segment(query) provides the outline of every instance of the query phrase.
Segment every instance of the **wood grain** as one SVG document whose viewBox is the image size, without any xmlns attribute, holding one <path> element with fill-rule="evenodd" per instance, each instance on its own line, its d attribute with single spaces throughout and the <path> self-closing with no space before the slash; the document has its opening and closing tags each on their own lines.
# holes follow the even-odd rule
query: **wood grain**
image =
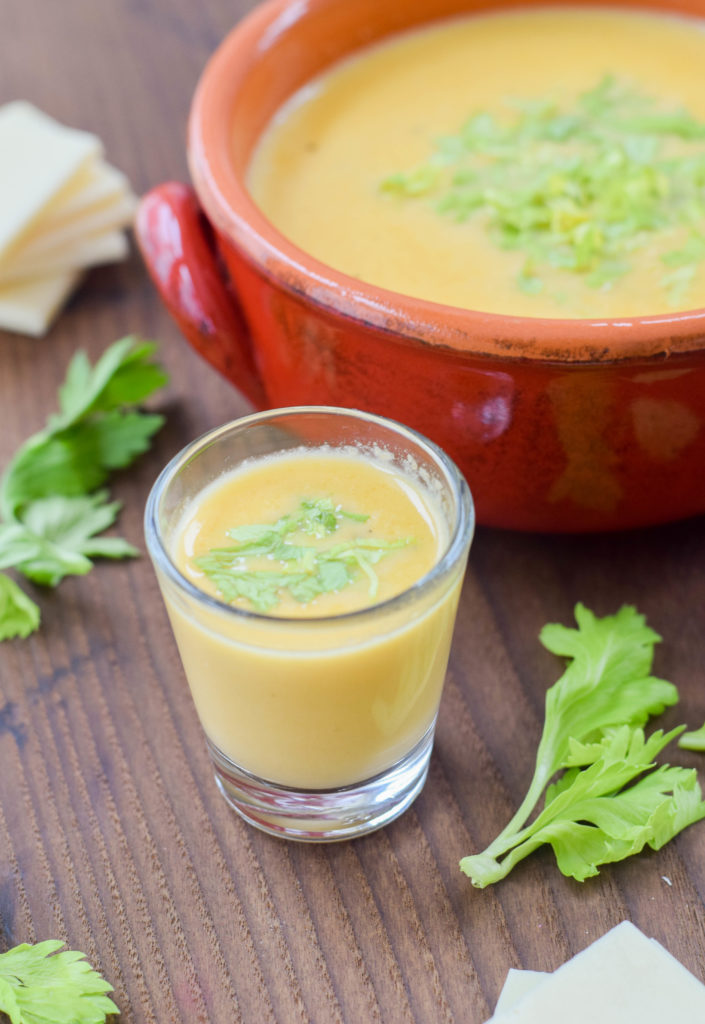
<svg viewBox="0 0 705 1024">
<path fill-rule="evenodd" d="M 698 726 L 705 718 L 705 523 L 701 519 L 630 534 L 583 538 L 527 536 L 480 529 L 473 545 L 428 784 L 412 809 L 386 830 L 354 842 L 321 848 L 286 844 L 249 828 L 231 813 L 216 791 L 198 724 L 149 562 L 101 564 L 85 578 L 66 580 L 55 592 L 33 591 L 43 610 L 42 629 L 32 638 L 0 646 L 0 947 L 57 936 L 85 952 L 114 985 L 123 1024 L 281 1024 L 481 1022 L 490 1014 L 509 966 L 550 970 L 625 917 L 661 941 L 696 975 L 705 981 L 705 861 L 702 826 L 689 829 L 661 851 L 613 866 L 583 886 L 560 876 L 548 852 L 531 857 L 500 886 L 475 891 L 457 869 L 460 856 L 481 849 L 507 820 L 526 788 L 542 720 L 543 693 L 560 672 L 555 660 L 536 641 L 546 620 L 569 622 L 578 599 L 603 614 L 635 602 L 664 637 L 656 670 L 679 685 L 682 701 L 663 721 Z M 100 133 L 112 162 L 126 171 L 137 190 L 186 174 L 183 141 L 189 100 L 201 67 L 223 34 L 250 6 L 245 0 L 62 0 L 0 0 L 0 101 L 23 96 L 68 123 Z M 172 381 L 158 403 L 168 420 L 149 455 L 115 481 L 114 493 L 124 502 L 121 533 L 140 544 L 142 511 L 151 482 L 167 459 L 192 437 L 247 410 L 246 403 L 190 351 L 162 309 L 136 255 L 126 264 L 93 272 L 45 341 L 0 333 L 0 465 L 45 420 L 72 352 L 82 346 L 95 358 L 114 338 L 133 331 L 158 339 Z M 698 755 L 681 753 L 681 763 L 700 767 Z"/>
</svg>

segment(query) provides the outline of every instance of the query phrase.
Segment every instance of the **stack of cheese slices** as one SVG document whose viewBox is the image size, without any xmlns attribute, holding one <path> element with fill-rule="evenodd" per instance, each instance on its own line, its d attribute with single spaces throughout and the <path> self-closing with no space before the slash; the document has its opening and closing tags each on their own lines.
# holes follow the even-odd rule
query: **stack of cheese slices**
<svg viewBox="0 0 705 1024">
<path fill-rule="evenodd" d="M 123 229 L 132 221 L 136 200 L 124 175 L 105 162 L 101 140 L 93 134 L 66 127 L 22 100 L 0 106 L 0 328 L 36 336 L 43 335 L 88 266 L 124 259 L 130 247 Z"/>
</svg>

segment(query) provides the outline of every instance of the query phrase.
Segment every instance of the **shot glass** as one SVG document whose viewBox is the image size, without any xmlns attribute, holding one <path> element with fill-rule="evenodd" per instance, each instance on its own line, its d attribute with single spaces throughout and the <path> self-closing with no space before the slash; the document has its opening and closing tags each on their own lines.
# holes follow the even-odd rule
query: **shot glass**
<svg viewBox="0 0 705 1024">
<path fill-rule="evenodd" d="M 427 775 L 461 587 L 474 528 L 474 507 L 468 485 L 451 459 L 431 441 L 397 422 L 355 410 L 327 407 L 295 407 L 254 414 L 215 429 L 188 445 L 163 469 L 150 494 L 145 513 L 146 540 L 213 765 L 216 783 L 226 800 L 246 821 L 273 835 L 310 842 L 350 839 L 380 828 L 399 816 L 421 791 Z M 284 617 L 231 605 L 202 591 L 176 566 L 174 545 L 186 510 L 219 478 L 248 462 L 292 451 L 321 449 L 380 459 L 432 491 L 445 545 L 430 570 L 396 596 L 352 611 L 326 616 Z"/>
</svg>

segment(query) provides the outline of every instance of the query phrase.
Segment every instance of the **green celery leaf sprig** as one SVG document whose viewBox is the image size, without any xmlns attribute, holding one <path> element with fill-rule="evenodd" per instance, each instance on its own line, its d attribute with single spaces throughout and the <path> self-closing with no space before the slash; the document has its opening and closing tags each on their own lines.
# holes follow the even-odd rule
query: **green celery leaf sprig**
<svg viewBox="0 0 705 1024">
<path fill-rule="evenodd" d="M 120 507 L 102 486 L 113 471 L 127 467 L 150 446 L 151 438 L 164 422 L 162 415 L 140 411 L 139 404 L 167 381 L 165 372 L 152 358 L 156 346 L 130 335 L 112 344 L 93 367 L 82 350 L 73 357 L 59 395 L 59 412 L 50 416 L 44 429 L 28 439 L 13 456 L 0 481 L 0 569 L 12 568 L 37 584 L 56 586 L 66 575 L 82 575 L 90 571 L 94 557 L 120 558 L 136 556 L 138 550 L 121 538 L 96 536 L 115 523 Z M 0 641 L 15 636 L 24 637 L 39 627 L 39 608 L 10 577 L 0 573 Z"/>
<path fill-rule="evenodd" d="M 547 267 L 577 274 L 592 288 L 605 288 L 629 271 L 633 253 L 661 231 L 678 227 L 690 234 L 684 246 L 661 254 L 665 269 L 661 284 L 671 305 L 679 306 L 705 257 L 705 240 L 699 230 L 705 216 L 705 125 L 687 111 L 655 110 L 651 98 L 608 75 L 566 109 L 556 100 L 545 98 L 507 104 L 512 113 L 504 118 L 482 110 L 469 118 L 456 135 L 441 137 L 425 164 L 390 175 L 380 184 L 383 192 L 408 200 L 431 201 L 438 213 L 460 222 L 481 216 L 496 246 L 524 254 L 525 261 L 516 283 L 527 294 L 542 292 Z"/>
<path fill-rule="evenodd" d="M 368 579 L 368 596 L 372 601 L 378 592 L 379 581 L 374 566 L 387 554 L 410 543 L 408 538 L 391 541 L 370 537 L 360 537 L 326 547 L 303 542 L 309 537 L 321 540 L 334 533 L 344 519 L 365 522 L 368 516 L 346 511 L 329 498 L 303 499 L 295 513 L 283 516 L 273 524 L 250 524 L 230 529 L 227 535 L 237 543 L 223 548 L 215 548 L 193 560 L 195 564 L 209 578 L 227 602 L 245 598 L 258 612 L 267 613 L 279 603 L 284 594 L 305 605 L 320 595 L 340 591 L 363 573 Z M 261 568 L 260 558 L 266 558 L 272 565 Z"/>
<path fill-rule="evenodd" d="M 48 940 L 32 945 L 23 943 L 0 955 L 0 1014 L 6 1014 L 12 1024 L 104 1024 L 107 1016 L 119 1013 L 119 1009 L 108 995 L 114 988 L 86 961 L 83 953 L 71 950 L 59 951 L 65 944 L 57 940 Z"/>
<path fill-rule="evenodd" d="M 543 844 L 551 844 L 561 872 L 582 881 L 597 874 L 600 865 L 620 860 L 648 846 L 657 850 L 688 825 L 705 817 L 705 807 L 696 771 L 667 765 L 657 768 L 653 759 L 684 727 L 677 728 L 665 735 L 659 730 L 646 740 L 642 726 L 651 717 L 679 700 L 675 686 L 650 674 L 655 643 L 661 639 L 632 606 L 623 606 L 616 615 L 599 618 L 579 603 L 575 610 L 577 630 L 551 623 L 542 629 L 541 641 L 553 653 L 571 659 L 562 677 L 547 691 L 544 727 L 537 754 L 534 775 L 525 799 L 509 823 L 483 852 L 461 859 L 460 866 L 476 887 L 483 888 L 505 877 L 517 863 Z M 542 811 L 528 824 L 545 792 Z"/>
</svg>

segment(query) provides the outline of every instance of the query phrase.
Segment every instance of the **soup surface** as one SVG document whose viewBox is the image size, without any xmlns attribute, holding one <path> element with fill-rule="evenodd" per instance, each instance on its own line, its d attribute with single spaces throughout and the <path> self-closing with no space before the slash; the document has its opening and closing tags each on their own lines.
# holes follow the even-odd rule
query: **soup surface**
<svg viewBox="0 0 705 1024">
<path fill-rule="evenodd" d="M 701 195 L 705 181 L 705 33 L 699 20 L 613 9 L 560 7 L 482 15 L 444 22 L 387 40 L 342 62 L 298 92 L 275 116 L 251 159 L 248 183 L 253 199 L 284 235 L 327 265 L 384 288 L 451 305 L 515 315 L 592 318 L 646 315 L 705 305 L 705 207 Z"/>
<path fill-rule="evenodd" d="M 430 497 L 412 477 L 403 475 L 382 458 L 368 459 L 356 454 L 317 453 L 271 457 L 253 462 L 209 487 L 189 509 L 181 528 L 177 551 L 177 564 L 196 585 L 225 601 L 246 610 L 281 616 L 329 616 L 364 608 L 400 593 L 429 571 L 440 556 L 447 536 Z"/>
</svg>

